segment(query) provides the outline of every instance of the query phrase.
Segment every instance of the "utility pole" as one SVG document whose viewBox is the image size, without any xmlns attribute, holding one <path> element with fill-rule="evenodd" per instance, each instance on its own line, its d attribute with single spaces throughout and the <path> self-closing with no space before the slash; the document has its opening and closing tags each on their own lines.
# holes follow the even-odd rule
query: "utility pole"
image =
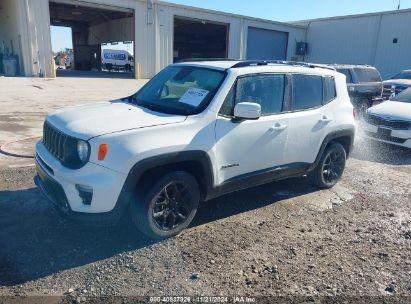
<svg viewBox="0 0 411 304">
<path fill-rule="evenodd" d="M 397 11 L 398 10 L 400 10 L 401 4 L 401 0 L 399 0 L 398 5 Z"/>
</svg>

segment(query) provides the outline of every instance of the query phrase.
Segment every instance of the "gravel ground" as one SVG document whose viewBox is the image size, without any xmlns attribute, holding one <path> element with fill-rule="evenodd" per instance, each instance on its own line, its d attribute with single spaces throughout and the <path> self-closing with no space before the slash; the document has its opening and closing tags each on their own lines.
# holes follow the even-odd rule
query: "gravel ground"
<svg viewBox="0 0 411 304">
<path fill-rule="evenodd" d="M 411 303 L 411 152 L 359 141 L 353 156 L 349 161 L 342 181 L 334 189 L 321 191 L 307 185 L 305 178 L 274 183 L 228 195 L 203 204 L 192 226 L 176 238 L 156 243 L 142 237 L 126 218 L 117 228 L 95 228 L 84 226 L 61 219 L 40 194 L 33 184 L 34 168 L 5 168 L 0 170 L 0 296 L 41 296 L 45 295 L 68 296 L 76 302 L 107 296 L 245 296 L 318 297 L 337 296 L 339 300 L 358 299 L 373 303 L 378 300 Z M 48 297 L 50 303 L 58 300 Z"/>
</svg>

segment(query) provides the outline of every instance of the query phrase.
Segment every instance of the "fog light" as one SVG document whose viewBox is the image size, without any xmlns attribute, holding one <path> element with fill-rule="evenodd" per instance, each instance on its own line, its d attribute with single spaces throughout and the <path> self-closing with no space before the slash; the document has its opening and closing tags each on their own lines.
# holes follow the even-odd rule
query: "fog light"
<svg viewBox="0 0 411 304">
<path fill-rule="evenodd" d="M 76 184 L 76 188 L 79 193 L 79 195 L 82 200 L 83 204 L 87 205 L 91 205 L 91 203 L 93 195 L 93 190 L 91 187 L 83 185 Z"/>
</svg>

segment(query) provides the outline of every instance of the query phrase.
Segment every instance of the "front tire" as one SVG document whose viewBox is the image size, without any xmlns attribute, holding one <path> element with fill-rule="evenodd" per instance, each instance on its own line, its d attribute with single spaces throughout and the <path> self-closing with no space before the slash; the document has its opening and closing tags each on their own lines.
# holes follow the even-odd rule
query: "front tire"
<svg viewBox="0 0 411 304">
<path fill-rule="evenodd" d="M 196 180 L 191 174 L 181 171 L 176 171 L 168 174 L 161 178 L 150 187 L 146 193 L 142 193 L 147 189 L 141 189 L 137 190 L 137 200 L 131 206 L 131 216 L 134 223 L 141 232 L 152 239 L 159 240 L 169 238 L 178 234 L 189 226 L 196 214 L 200 200 L 200 189 Z"/>
<path fill-rule="evenodd" d="M 345 168 L 346 158 L 346 152 L 343 146 L 339 143 L 331 143 L 325 150 L 317 166 L 309 175 L 310 183 L 322 189 L 328 189 L 333 187 L 341 178 Z"/>
</svg>

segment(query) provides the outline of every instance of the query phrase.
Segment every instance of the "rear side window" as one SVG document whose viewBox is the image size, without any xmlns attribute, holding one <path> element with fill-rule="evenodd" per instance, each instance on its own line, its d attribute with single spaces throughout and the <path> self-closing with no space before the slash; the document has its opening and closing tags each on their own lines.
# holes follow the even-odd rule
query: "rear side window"
<svg viewBox="0 0 411 304">
<path fill-rule="evenodd" d="M 292 109 L 293 111 L 313 108 L 321 106 L 323 102 L 323 79 L 321 76 L 305 75 L 293 75 L 292 103 Z"/>
<path fill-rule="evenodd" d="M 381 78 L 377 70 L 373 68 L 354 68 L 354 70 L 358 80 L 358 82 L 381 82 Z"/>
<path fill-rule="evenodd" d="M 353 83 L 352 77 L 351 73 L 349 69 L 337 69 L 338 72 L 344 74 L 346 77 L 346 83 Z"/>
<path fill-rule="evenodd" d="M 326 104 L 330 102 L 336 98 L 336 92 L 335 81 L 334 77 L 324 77 L 324 98 L 323 103 Z"/>
<path fill-rule="evenodd" d="M 231 90 L 226 99 L 219 113 L 228 116 L 233 116 L 235 104 L 242 102 L 251 102 L 260 104 L 261 106 L 262 115 L 267 115 L 281 113 L 283 109 L 283 103 L 285 91 L 285 75 L 279 74 L 266 74 L 262 75 L 253 75 L 239 78 L 235 86 Z"/>
</svg>

